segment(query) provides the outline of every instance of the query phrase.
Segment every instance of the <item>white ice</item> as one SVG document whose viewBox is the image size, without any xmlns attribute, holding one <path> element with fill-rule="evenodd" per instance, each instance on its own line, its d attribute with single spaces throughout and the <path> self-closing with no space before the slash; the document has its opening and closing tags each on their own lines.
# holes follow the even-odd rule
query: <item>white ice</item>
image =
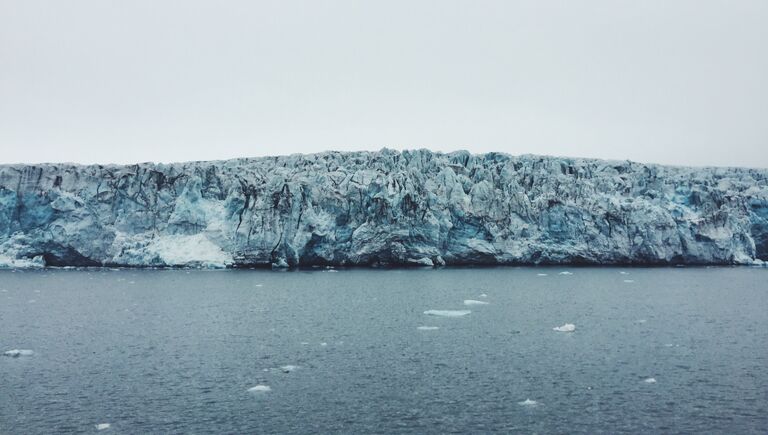
<svg viewBox="0 0 768 435">
<path fill-rule="evenodd" d="M 4 352 L 3 355 L 11 357 L 30 356 L 34 353 L 32 350 L 22 349 L 12 349 L 14 350 L 9 350 Z"/>
<path fill-rule="evenodd" d="M 272 388 L 267 385 L 257 385 L 248 389 L 248 392 L 257 393 L 259 393 L 270 392 Z"/>
<path fill-rule="evenodd" d="M 559 332 L 572 332 L 576 329 L 575 325 L 570 323 L 567 323 L 561 326 L 555 327 L 552 329 Z"/>
<path fill-rule="evenodd" d="M 534 400 L 528 399 L 525 400 L 517 403 L 520 405 L 525 406 L 534 406 L 538 404 L 538 402 Z"/>
<path fill-rule="evenodd" d="M 110 428 L 112 424 L 108 423 L 98 423 L 100 424 L 96 424 L 95 426 L 97 430 L 105 430 Z"/>
<path fill-rule="evenodd" d="M 285 373 L 289 373 L 294 371 L 300 367 L 296 365 L 285 365 L 280 367 L 280 369 Z"/>
<path fill-rule="evenodd" d="M 459 317 L 467 315 L 471 313 L 471 310 L 428 310 L 423 313 L 429 315 L 445 317 Z"/>
<path fill-rule="evenodd" d="M 624 283 L 633 283 L 634 281 L 635 280 L 631 280 L 627 279 L 628 280 L 623 280 Z"/>
<path fill-rule="evenodd" d="M 657 382 L 655 378 L 651 377 L 646 379 L 643 381 L 645 383 L 652 384 Z"/>
<path fill-rule="evenodd" d="M 559 275 L 573 275 L 573 273 L 568 271 L 562 271 L 564 272 L 560 272 Z"/>
<path fill-rule="evenodd" d="M 479 305 L 488 305 L 489 303 L 484 301 L 474 300 L 470 300 L 472 299 L 468 300 L 465 300 L 463 301 L 464 305 L 470 306 Z"/>
<path fill-rule="evenodd" d="M 426 331 L 437 330 L 440 328 L 436 326 L 420 326 L 416 329 L 419 330 Z"/>
<path fill-rule="evenodd" d="M 547 274 L 545 273 L 538 273 L 537 276 L 544 277 L 542 276 L 547 276 Z"/>
<path fill-rule="evenodd" d="M 487 298 L 488 297 L 487 294 L 483 293 L 479 295 L 479 296 L 483 298 Z"/>
</svg>

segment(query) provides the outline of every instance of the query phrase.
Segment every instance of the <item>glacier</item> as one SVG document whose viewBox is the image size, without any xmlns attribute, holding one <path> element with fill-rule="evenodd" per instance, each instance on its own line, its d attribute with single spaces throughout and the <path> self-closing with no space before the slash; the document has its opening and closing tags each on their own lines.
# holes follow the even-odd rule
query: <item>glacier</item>
<svg viewBox="0 0 768 435">
<path fill-rule="evenodd" d="M 131 165 L 23 164 L 0 165 L 0 267 L 83 266 L 166 267 L 238 267 L 512 265 L 539 264 L 578 265 L 763 264 L 768 258 L 768 170 L 743 168 L 689 168 L 620 161 L 491 153 L 474 155 L 464 151 L 442 153 L 423 150 L 396 151 L 385 149 L 375 152 L 338 152 L 169 164 L 144 163 Z"/>
</svg>

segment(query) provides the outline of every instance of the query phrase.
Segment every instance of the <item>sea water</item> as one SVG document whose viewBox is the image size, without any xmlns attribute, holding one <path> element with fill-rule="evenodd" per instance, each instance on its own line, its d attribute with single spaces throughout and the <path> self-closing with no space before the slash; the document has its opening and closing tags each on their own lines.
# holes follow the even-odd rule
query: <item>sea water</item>
<svg viewBox="0 0 768 435">
<path fill-rule="evenodd" d="M 736 267 L 730 268 L 478 268 L 312 271 L 105 270 L 0 270 L 0 433 L 204 433 L 444 433 L 448 432 L 601 433 L 768 432 L 768 269 Z M 572 333 L 552 330 L 567 323 L 576 326 Z M 461 316 L 425 315 L 465 311 Z"/>
</svg>

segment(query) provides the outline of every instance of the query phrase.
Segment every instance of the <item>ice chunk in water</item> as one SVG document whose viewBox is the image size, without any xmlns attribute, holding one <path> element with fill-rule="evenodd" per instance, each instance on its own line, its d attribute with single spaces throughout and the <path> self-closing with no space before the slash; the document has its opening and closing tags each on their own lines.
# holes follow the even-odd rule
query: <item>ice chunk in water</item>
<svg viewBox="0 0 768 435">
<path fill-rule="evenodd" d="M 562 271 L 564 272 L 560 272 L 559 275 L 573 275 L 573 273 L 568 271 Z"/>
<path fill-rule="evenodd" d="M 257 385 L 248 389 L 248 392 L 255 393 L 261 393 L 270 392 L 272 388 L 267 385 Z"/>
<path fill-rule="evenodd" d="M 525 406 L 534 406 L 538 405 L 538 402 L 534 400 L 528 399 L 525 400 L 517 403 L 520 405 Z"/>
<path fill-rule="evenodd" d="M 479 305 L 488 305 L 489 303 L 484 301 L 474 300 L 464 300 L 463 303 L 468 306 Z"/>
<path fill-rule="evenodd" d="M 416 328 L 418 329 L 416 330 L 428 331 L 433 330 L 437 330 L 440 328 L 436 326 L 420 326 Z"/>
<path fill-rule="evenodd" d="M 22 349 L 12 349 L 14 350 L 9 350 L 4 352 L 3 355 L 5 356 L 12 357 L 17 358 L 15 357 L 26 356 L 30 356 L 34 353 L 33 352 L 32 350 Z"/>
<path fill-rule="evenodd" d="M 559 332 L 571 332 L 575 331 L 576 328 L 574 324 L 567 323 L 561 326 L 555 327 L 552 329 Z"/>
<path fill-rule="evenodd" d="M 423 313 L 427 315 L 446 317 L 459 317 L 467 315 L 472 312 L 469 310 L 428 310 Z"/>
<path fill-rule="evenodd" d="M 620 271 L 619 273 L 623 275 L 628 275 L 629 273 L 625 271 Z"/>
<path fill-rule="evenodd" d="M 622 281 L 625 283 L 634 283 L 634 280 L 631 280 L 627 279 Z"/>
<path fill-rule="evenodd" d="M 542 276 L 547 276 L 547 274 L 545 273 L 538 273 L 537 276 L 544 277 Z"/>
<path fill-rule="evenodd" d="M 280 367 L 280 369 L 285 373 L 289 373 L 299 368 L 299 366 L 295 365 L 285 365 Z"/>
<path fill-rule="evenodd" d="M 487 294 L 483 293 L 479 295 L 479 296 L 483 298 L 487 298 L 488 297 Z"/>
<path fill-rule="evenodd" d="M 644 379 L 644 383 L 652 384 L 657 382 L 655 378 L 651 377 Z"/>
<path fill-rule="evenodd" d="M 112 424 L 108 423 L 100 423 L 95 425 L 96 429 L 100 431 L 101 430 L 105 430 L 110 428 Z"/>
</svg>

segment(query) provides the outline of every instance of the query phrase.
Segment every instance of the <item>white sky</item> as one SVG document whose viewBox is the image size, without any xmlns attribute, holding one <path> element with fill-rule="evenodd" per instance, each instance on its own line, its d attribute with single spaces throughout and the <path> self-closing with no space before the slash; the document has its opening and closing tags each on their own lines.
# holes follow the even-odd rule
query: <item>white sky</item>
<svg viewBox="0 0 768 435">
<path fill-rule="evenodd" d="M 457 149 L 595 157 L 691 165 L 731 165 L 768 167 L 768 0 L 654 0 L 352 1 L 50 0 L 0 0 L 0 162 L 74 161 L 85 162 L 181 161 L 338 150 L 425 147 L 446 152 Z"/>
</svg>

